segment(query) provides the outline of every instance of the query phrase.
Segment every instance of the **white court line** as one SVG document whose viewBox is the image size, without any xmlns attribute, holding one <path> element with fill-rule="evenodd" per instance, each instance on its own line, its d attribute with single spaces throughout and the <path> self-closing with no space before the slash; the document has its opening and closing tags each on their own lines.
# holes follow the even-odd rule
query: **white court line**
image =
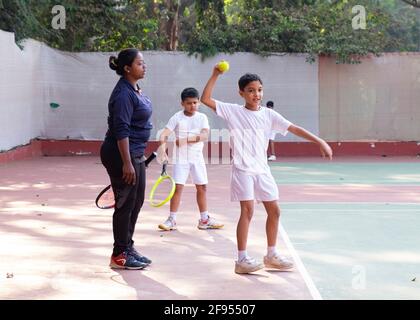
<svg viewBox="0 0 420 320">
<path fill-rule="evenodd" d="M 420 205 L 420 202 L 385 202 L 387 201 L 379 202 L 356 202 L 350 201 L 336 202 L 332 201 L 324 202 L 314 202 L 316 201 L 309 202 L 311 201 L 305 202 L 295 202 L 297 201 L 291 202 L 285 202 L 280 200 L 280 205 L 285 205 L 283 204 L 292 205 L 313 204 L 325 205 L 326 206 L 331 205 L 329 204 L 340 205 L 358 204 L 365 205 L 376 205 L 380 204 L 385 205 L 385 204 L 390 205 Z"/>
<path fill-rule="evenodd" d="M 314 300 L 323 300 L 321 295 L 316 287 L 299 256 L 293 245 L 290 240 L 281 223 L 279 223 L 279 227 L 281 234 L 282 237 L 289 251 L 290 252 L 295 263 L 305 282 L 305 283 L 309 290 L 311 295 Z"/>
<path fill-rule="evenodd" d="M 373 213 L 371 214 L 380 213 L 387 213 L 391 212 L 400 213 L 407 213 L 420 214 L 420 211 L 416 212 L 414 208 L 412 209 L 391 209 L 393 208 L 387 209 L 367 209 L 363 208 L 363 209 L 359 208 L 351 209 L 341 209 L 337 208 L 325 209 L 303 209 L 292 208 L 288 208 L 283 210 L 291 211 L 299 213 L 302 213 L 309 214 L 313 212 L 337 213 L 339 214 L 344 213 L 348 214 L 351 213 L 357 214 L 366 213 Z"/>
</svg>

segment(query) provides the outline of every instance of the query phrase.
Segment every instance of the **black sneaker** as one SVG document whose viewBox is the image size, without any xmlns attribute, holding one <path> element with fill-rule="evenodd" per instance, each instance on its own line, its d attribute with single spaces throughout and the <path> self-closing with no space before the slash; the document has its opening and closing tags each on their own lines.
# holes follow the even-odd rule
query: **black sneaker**
<svg viewBox="0 0 420 320">
<path fill-rule="evenodd" d="M 111 255 L 110 263 L 110 267 L 116 269 L 123 269 L 138 270 L 143 269 L 149 265 L 140 261 L 139 261 L 134 257 L 126 251 L 119 254 L 121 255 L 115 256 Z"/>
<path fill-rule="evenodd" d="M 145 256 L 140 254 L 134 247 L 130 247 L 127 252 L 137 260 L 148 265 L 152 263 L 152 261 L 148 258 Z"/>
</svg>

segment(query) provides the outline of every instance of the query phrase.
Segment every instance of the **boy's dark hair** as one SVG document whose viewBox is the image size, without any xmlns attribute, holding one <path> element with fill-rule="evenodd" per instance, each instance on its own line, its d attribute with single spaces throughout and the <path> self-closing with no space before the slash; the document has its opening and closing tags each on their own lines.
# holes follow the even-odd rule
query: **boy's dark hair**
<svg viewBox="0 0 420 320">
<path fill-rule="evenodd" d="M 120 52 L 119 51 L 118 58 L 112 55 L 109 59 L 109 67 L 113 70 L 115 70 L 118 75 L 123 76 L 124 74 L 124 67 L 128 65 L 129 66 L 131 66 L 138 55 L 139 52 L 140 51 L 134 48 L 128 48 L 130 49 L 125 49 Z"/>
<path fill-rule="evenodd" d="M 255 81 L 259 81 L 262 85 L 263 83 L 261 79 L 258 75 L 249 73 L 247 73 L 241 77 L 238 82 L 239 88 L 242 92 L 246 86 L 251 82 Z"/>
<path fill-rule="evenodd" d="M 195 98 L 199 99 L 199 93 L 197 89 L 190 87 L 184 89 L 181 94 L 181 100 L 184 101 L 188 98 Z"/>
<path fill-rule="evenodd" d="M 270 108 L 274 108 L 274 102 L 272 101 L 267 101 L 266 106 L 266 107 Z"/>
</svg>

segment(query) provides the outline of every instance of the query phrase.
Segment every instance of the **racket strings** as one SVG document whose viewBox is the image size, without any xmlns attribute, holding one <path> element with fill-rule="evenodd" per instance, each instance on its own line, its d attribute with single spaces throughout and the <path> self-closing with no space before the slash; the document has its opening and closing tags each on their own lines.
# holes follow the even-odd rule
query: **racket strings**
<svg viewBox="0 0 420 320">
<path fill-rule="evenodd" d="M 169 178 L 163 178 L 156 186 L 154 190 L 154 192 L 150 200 L 151 200 L 152 205 L 158 205 L 166 201 L 168 197 L 170 197 L 173 192 L 174 185 L 172 180 Z"/>
<path fill-rule="evenodd" d="M 112 190 L 112 188 L 111 188 L 104 193 L 101 196 L 98 200 L 98 206 L 104 208 L 113 206 L 115 201 L 114 194 Z"/>
</svg>

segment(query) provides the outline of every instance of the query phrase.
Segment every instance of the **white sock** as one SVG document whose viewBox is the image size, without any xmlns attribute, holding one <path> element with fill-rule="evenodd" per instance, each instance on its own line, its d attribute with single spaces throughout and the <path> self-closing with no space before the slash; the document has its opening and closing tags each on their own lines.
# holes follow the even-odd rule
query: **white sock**
<svg viewBox="0 0 420 320">
<path fill-rule="evenodd" d="M 201 219 L 203 221 L 204 221 L 208 220 L 209 216 L 208 211 L 205 211 L 200 213 Z"/>
<path fill-rule="evenodd" d="M 176 219 L 176 212 L 170 212 L 170 216 L 169 216 L 174 222 Z"/>
<path fill-rule="evenodd" d="M 277 254 L 277 250 L 276 250 L 275 246 L 268 246 L 267 249 L 267 255 L 268 257 L 272 257 L 276 255 Z"/>
<path fill-rule="evenodd" d="M 238 251 L 238 261 L 240 262 L 244 260 L 247 256 L 247 251 L 245 250 L 240 250 L 242 251 Z"/>
</svg>

